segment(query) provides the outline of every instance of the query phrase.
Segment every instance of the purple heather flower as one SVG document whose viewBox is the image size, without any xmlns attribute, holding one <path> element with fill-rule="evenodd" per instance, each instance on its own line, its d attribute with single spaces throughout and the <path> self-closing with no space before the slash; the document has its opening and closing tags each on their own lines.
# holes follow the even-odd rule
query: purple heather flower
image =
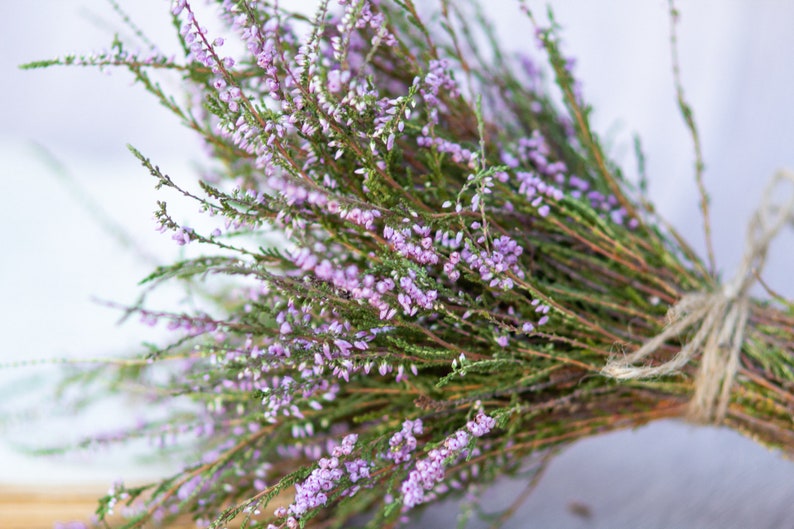
<svg viewBox="0 0 794 529">
<path fill-rule="evenodd" d="M 335 457 L 323 458 L 318 461 L 318 467 L 308 476 L 304 482 L 296 485 L 296 494 L 294 502 L 289 506 L 288 510 L 294 517 L 300 517 L 308 511 L 325 504 L 328 498 L 326 493 L 332 491 L 338 481 L 343 477 L 344 473 L 339 466 L 339 460 Z"/>
<path fill-rule="evenodd" d="M 450 154 L 452 162 L 463 165 L 470 169 L 475 169 L 477 165 L 478 153 L 465 148 L 458 144 L 449 140 L 437 137 L 432 137 L 426 135 L 417 137 L 417 144 L 422 147 L 433 148 L 440 153 Z"/>
<path fill-rule="evenodd" d="M 378 368 L 378 372 L 381 376 L 385 376 L 390 373 L 393 369 L 393 367 L 389 364 L 384 361 L 382 362 L 381 362 Z"/>
<path fill-rule="evenodd" d="M 448 452 L 445 448 L 444 450 L 431 450 L 428 454 L 427 458 L 417 461 L 414 469 L 408 474 L 408 479 L 403 482 L 401 486 L 401 492 L 403 496 L 403 509 L 408 510 L 430 499 L 430 497 L 427 493 L 437 486 L 436 485 L 443 481 L 444 477 L 443 461 Z"/>
<path fill-rule="evenodd" d="M 493 252 L 474 248 L 468 241 L 460 255 L 470 269 L 479 273 L 483 281 L 489 281 L 489 286 L 509 290 L 514 285 L 511 279 L 503 276 L 504 272 L 510 271 L 520 278 L 524 278 L 524 273 L 519 265 L 518 258 L 523 252 L 523 248 L 508 236 L 502 236 L 493 241 Z M 479 226 L 479 222 L 472 225 Z"/>
<path fill-rule="evenodd" d="M 277 509 L 276 517 L 283 517 L 290 513 L 295 520 L 310 510 L 324 505 L 340 480 L 347 474 L 353 483 L 369 477 L 370 466 L 367 461 L 360 459 L 348 462 L 339 460 L 351 454 L 355 446 L 357 439 L 357 434 L 350 434 L 345 437 L 340 444 L 331 449 L 331 457 L 319 459 L 317 466 L 303 482 L 295 485 L 296 493 L 293 503 L 285 509 Z"/>
<path fill-rule="evenodd" d="M 413 421 L 409 420 L 404 421 L 401 430 L 392 435 L 389 441 L 390 449 L 386 454 L 387 458 L 398 464 L 410 460 L 411 454 L 415 449 L 417 445 L 417 441 L 414 435 L 421 435 L 423 432 L 423 424 L 420 418 Z"/>
<path fill-rule="evenodd" d="M 480 411 L 476 415 L 474 420 L 467 422 L 466 427 L 469 432 L 476 437 L 481 437 L 487 434 L 495 427 L 496 423 L 494 419 Z"/>
<path fill-rule="evenodd" d="M 480 411 L 473 421 L 468 422 L 465 429 L 458 430 L 445 439 L 441 448 L 430 450 L 425 458 L 418 460 L 401 486 L 401 491 L 403 499 L 403 510 L 406 511 L 420 504 L 433 499 L 436 492 L 441 492 L 447 488 L 443 483 L 444 479 L 444 465 L 446 461 L 466 454 L 466 448 L 470 440 L 470 434 L 479 437 L 489 432 L 495 425 L 495 421 Z"/>
<path fill-rule="evenodd" d="M 345 462 L 345 468 L 352 483 L 355 483 L 361 479 L 365 479 L 369 477 L 370 473 L 370 463 L 363 459 L 360 458 L 350 462 Z"/>
<path fill-rule="evenodd" d="M 350 434 L 344 437 L 340 445 L 336 446 L 332 449 L 332 455 L 335 457 L 340 457 L 345 456 L 351 454 L 354 448 L 358 438 L 358 434 Z"/>
<path fill-rule="evenodd" d="M 181 227 L 171 238 L 176 241 L 181 246 L 188 244 L 191 240 L 191 235 L 194 231 L 188 227 Z"/>
<path fill-rule="evenodd" d="M 186 0 L 174 0 L 172 3 L 172 7 L 171 11 L 174 16 L 179 16 L 182 11 L 185 7 L 186 3 Z"/>
<path fill-rule="evenodd" d="M 518 159 L 509 152 L 503 151 L 501 154 L 501 158 L 502 162 L 510 168 L 514 169 L 518 167 L 520 163 Z"/>
<path fill-rule="evenodd" d="M 466 431 L 462 430 L 458 430 L 452 435 L 447 438 L 444 442 L 444 447 L 448 450 L 455 452 L 459 451 L 466 447 L 470 439 L 469 435 Z"/>
</svg>

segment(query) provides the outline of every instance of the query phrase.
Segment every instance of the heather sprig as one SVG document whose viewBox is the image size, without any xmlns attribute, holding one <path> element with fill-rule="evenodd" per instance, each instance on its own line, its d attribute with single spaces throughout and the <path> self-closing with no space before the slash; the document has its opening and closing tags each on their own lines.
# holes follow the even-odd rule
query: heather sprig
<svg viewBox="0 0 794 529">
<path fill-rule="evenodd" d="M 172 311 L 149 308 L 146 297 L 126 311 L 175 333 L 172 345 L 151 348 L 131 365 L 109 362 L 84 375 L 106 381 L 108 393 L 123 394 L 134 386 L 150 406 L 165 410 L 168 418 L 144 423 L 107 441 L 151 436 L 184 453 L 184 470 L 144 488 L 115 487 L 99 506 L 99 522 L 107 524 L 118 501 L 130 503 L 129 518 L 118 526 L 131 528 L 188 515 L 204 526 L 221 527 L 235 519 L 244 527 L 345 527 L 354 522 L 384 528 L 405 522 L 416 507 L 522 469 L 530 456 L 585 436 L 681 414 L 692 388 L 693 365 L 680 375 L 620 384 L 599 375 L 608 358 L 657 334 L 668 308 L 686 292 L 712 288 L 715 283 L 698 257 L 667 227 L 604 152 L 587 119 L 590 112 L 554 24 L 542 26 L 525 7 L 539 49 L 514 57 L 503 54 L 477 6 L 442 2 L 439 16 L 423 16 L 412 1 L 341 0 L 320 2 L 314 18 L 291 12 L 277 3 L 224 0 L 213 3 L 225 34 L 214 34 L 205 27 L 193 1 L 176 0 L 170 10 L 184 53 L 178 58 L 132 54 L 118 40 L 104 53 L 33 63 L 29 67 L 74 64 L 124 68 L 203 140 L 211 162 L 196 189 L 168 174 L 136 149 L 131 150 L 160 187 L 197 206 L 204 218 L 191 226 L 176 220 L 162 200 L 155 211 L 158 230 L 195 253 L 156 270 L 142 282 L 149 288 L 182 281 L 201 297 L 200 307 Z M 794 314 L 789 307 L 758 302 L 727 424 L 789 451 L 794 444 L 790 416 Z M 167 94 L 153 77 L 163 70 L 180 75 L 185 94 Z M 244 52 L 225 54 L 234 38 Z M 552 90 L 560 90 L 565 108 L 555 105 Z M 489 57 L 482 50 L 483 39 L 494 47 Z"/>
</svg>

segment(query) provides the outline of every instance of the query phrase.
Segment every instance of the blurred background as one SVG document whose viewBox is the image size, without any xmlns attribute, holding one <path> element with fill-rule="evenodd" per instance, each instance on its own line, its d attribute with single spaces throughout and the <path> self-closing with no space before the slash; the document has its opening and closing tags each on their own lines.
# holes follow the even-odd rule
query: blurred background
<svg viewBox="0 0 794 529">
<path fill-rule="evenodd" d="M 4 243 L 0 265 L 0 365 L 45 358 L 90 358 L 127 352 L 158 335 L 135 321 L 118 326 L 119 312 L 95 301 L 135 302 L 138 282 L 152 267 L 151 258 L 165 263 L 178 255 L 178 246 L 154 230 L 155 182 L 124 147 L 130 142 L 176 179 L 193 177 L 193 162 L 201 157 L 198 142 L 122 71 L 104 72 L 78 67 L 28 71 L 16 69 L 20 63 L 107 48 L 115 33 L 129 34 L 106 0 L 38 0 L 34 2 L 0 2 L 0 64 L 3 109 L 0 124 L 0 227 Z M 756 528 L 794 526 L 794 464 L 731 431 L 671 421 L 582 441 L 564 450 L 550 465 L 543 479 L 508 527 Z M 681 3 L 680 50 L 683 81 L 700 129 L 706 166 L 705 179 L 712 198 L 712 223 L 717 261 L 724 278 L 730 278 L 744 251 L 745 227 L 766 182 L 778 167 L 794 168 L 794 31 L 794 3 L 771 0 L 752 2 L 707 0 Z M 677 110 L 671 68 L 667 3 L 660 0 L 580 2 L 550 2 L 564 31 L 565 53 L 578 59 L 575 71 L 594 110 L 594 122 L 612 156 L 632 178 L 637 175 L 632 135 L 639 134 L 647 160 L 651 199 L 703 256 L 705 250 L 693 172 L 693 145 Z M 123 423 L 129 411 L 111 402 L 86 418 L 55 419 L 47 415 L 56 403 L 36 401 L 36 389 L 52 381 L 59 366 L 0 369 L 0 414 L 10 417 L 0 427 L 0 484 L 107 484 L 119 478 L 134 481 L 163 474 L 169 465 L 141 466 L 122 452 L 104 450 L 43 459 L 25 456 L 18 447 L 79 438 L 79 433 Z M 145 32 L 166 49 L 176 48 L 165 0 L 120 2 Z M 774 290 L 794 298 L 794 229 L 775 241 L 763 278 Z M 513 1 L 495 0 L 487 4 L 507 48 L 535 48 L 531 29 Z M 489 493 L 489 508 L 509 504 L 526 484 L 506 481 Z M 447 505 L 430 511 L 419 524 L 447 526 L 456 506 Z M 15 413 L 24 407 L 40 410 L 42 419 L 31 426 L 34 415 Z M 531 7 L 543 13 L 545 4 L 530 0 Z"/>
</svg>

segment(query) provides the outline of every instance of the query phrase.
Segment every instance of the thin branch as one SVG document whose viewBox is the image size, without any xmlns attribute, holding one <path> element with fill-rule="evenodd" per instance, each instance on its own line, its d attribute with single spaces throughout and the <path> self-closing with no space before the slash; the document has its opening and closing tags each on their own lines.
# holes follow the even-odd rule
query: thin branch
<svg viewBox="0 0 794 529">
<path fill-rule="evenodd" d="M 691 135 L 695 153 L 695 178 L 700 198 L 700 209 L 702 214 L 704 234 L 708 257 L 710 273 L 716 275 L 716 262 L 712 239 L 709 204 L 710 199 L 703 180 L 704 165 L 700 138 L 692 109 L 685 97 L 681 77 L 678 50 L 678 41 L 676 29 L 679 18 L 679 13 L 674 4 L 674 0 L 668 0 L 671 24 L 670 25 L 670 43 L 672 63 L 672 69 L 678 106 L 685 123 Z"/>
</svg>

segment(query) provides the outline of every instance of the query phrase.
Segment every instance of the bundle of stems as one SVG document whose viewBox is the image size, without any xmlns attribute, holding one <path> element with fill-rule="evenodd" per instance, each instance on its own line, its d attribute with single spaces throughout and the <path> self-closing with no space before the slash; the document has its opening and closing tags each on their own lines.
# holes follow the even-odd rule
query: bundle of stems
<svg viewBox="0 0 794 529">
<path fill-rule="evenodd" d="M 187 514 L 207 526 L 278 527 L 391 527 L 408 521 L 416 509 L 437 499 L 471 490 L 500 476 L 539 468 L 545 455 L 577 438 L 683 415 L 693 392 L 698 358 L 670 375 L 619 381 L 601 374 L 608 361 L 636 349 L 664 330 L 666 313 L 686 294 L 720 288 L 705 264 L 655 212 L 645 197 L 604 154 L 552 17 L 544 26 L 522 5 L 537 48 L 528 54 L 506 55 L 477 6 L 443 1 L 435 13 L 420 13 L 411 0 L 321 1 L 313 18 L 265 1 L 219 0 L 212 15 L 225 26 L 212 35 L 190 1 L 176 0 L 171 11 L 184 56 L 168 59 L 151 44 L 151 54 L 132 53 L 118 40 L 105 52 L 29 64 L 33 68 L 58 64 L 124 68 L 180 120 L 203 139 L 211 162 L 197 187 L 168 175 L 138 150 L 131 150 L 161 186 L 199 204 L 210 230 L 179 224 L 162 201 L 155 212 L 161 229 L 197 254 L 156 270 L 143 282 L 149 288 L 182 281 L 202 302 L 203 310 L 159 311 L 141 303 L 127 309 L 149 323 L 166 325 L 177 334 L 172 344 L 82 371 L 72 381 L 94 380 L 106 393 L 123 394 L 132 388 L 165 415 L 113 438 L 162 437 L 187 460 L 182 471 L 143 487 L 116 486 L 100 503 L 97 523 L 105 523 L 122 502 L 131 506 L 121 527 L 143 527 Z M 753 301 L 723 424 L 787 452 L 794 452 L 794 306 L 781 300 Z M 689 337 L 685 335 L 665 341 L 647 363 L 658 366 L 674 356 Z M 156 76 L 177 75 L 185 94 L 168 94 Z"/>
</svg>

